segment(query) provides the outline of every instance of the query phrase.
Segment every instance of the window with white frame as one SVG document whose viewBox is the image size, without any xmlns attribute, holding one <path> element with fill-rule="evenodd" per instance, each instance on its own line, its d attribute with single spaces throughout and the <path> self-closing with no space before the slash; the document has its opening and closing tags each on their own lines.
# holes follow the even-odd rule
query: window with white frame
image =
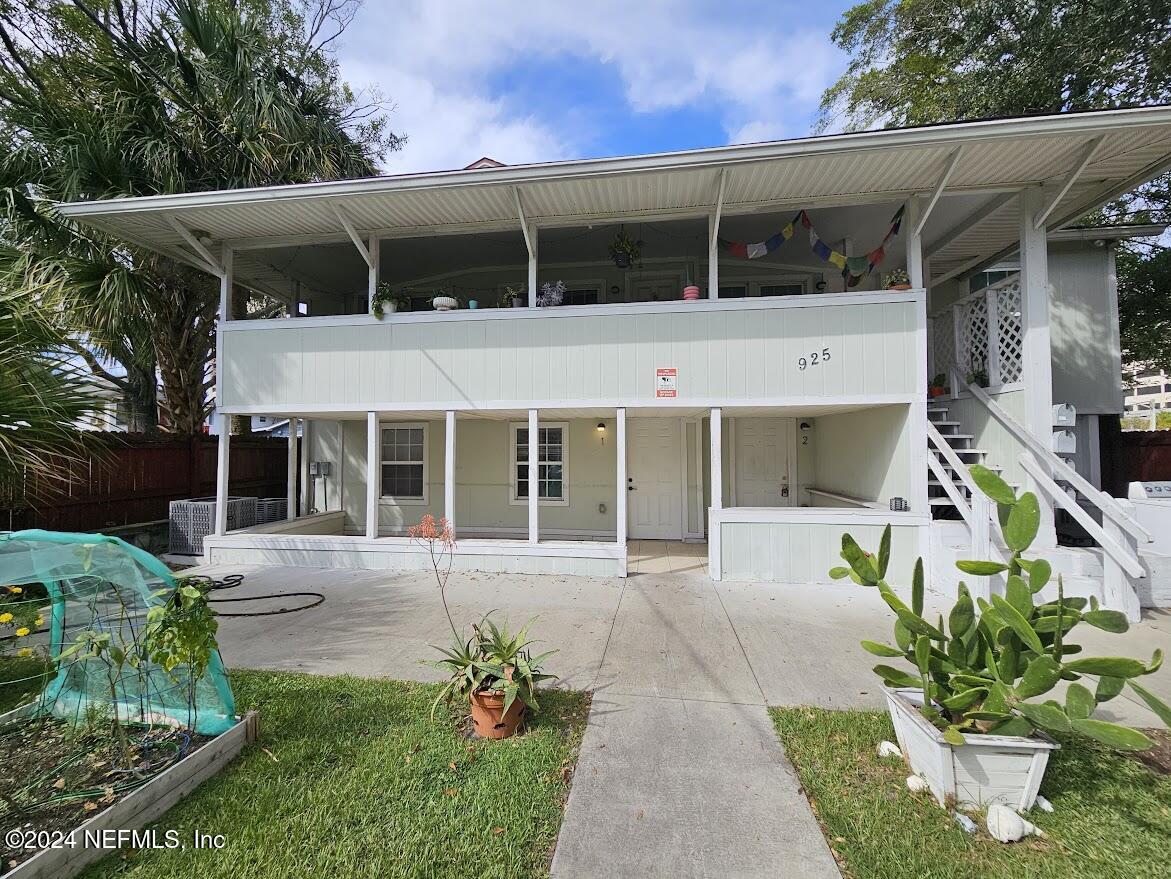
<svg viewBox="0 0 1171 879">
<path fill-rule="evenodd" d="M 427 425 L 423 423 L 380 424 L 381 440 L 380 444 L 381 460 L 381 497 L 402 504 L 422 504 L 427 502 Z"/>
<path fill-rule="evenodd" d="M 529 454 L 535 448 L 537 456 L 537 494 L 539 503 L 547 505 L 568 505 L 568 423 L 539 423 L 536 445 L 530 443 L 528 423 L 515 423 L 511 425 L 511 503 L 527 503 L 529 496 Z"/>
</svg>

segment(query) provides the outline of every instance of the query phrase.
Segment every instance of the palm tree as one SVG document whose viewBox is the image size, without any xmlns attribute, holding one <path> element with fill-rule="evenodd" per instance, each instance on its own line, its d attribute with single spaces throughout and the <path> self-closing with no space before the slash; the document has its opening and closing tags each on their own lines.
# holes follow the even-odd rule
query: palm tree
<svg viewBox="0 0 1171 879">
<path fill-rule="evenodd" d="M 62 464 L 84 453 L 82 436 L 74 423 L 93 409 L 96 402 L 65 342 L 65 333 L 46 316 L 54 313 L 33 303 L 20 291 L 0 290 L 0 367 L 0 505 L 23 501 L 28 494 L 28 487 L 56 477 Z"/>
<path fill-rule="evenodd" d="M 81 356 L 97 370 L 103 358 L 120 360 L 130 381 L 159 373 L 169 428 L 183 434 L 199 433 L 207 413 L 217 300 L 217 281 L 200 270 L 75 227 L 53 212 L 51 202 L 279 184 L 372 175 L 381 154 L 400 145 L 375 107 L 361 105 L 340 78 L 315 14 L 308 25 L 288 0 L 251 0 L 247 2 L 168 0 L 152 5 L 109 0 L 98 6 L 41 0 L 22 19 L 0 14 L 0 189 L 6 197 L 0 231 L 0 283 L 37 294 L 40 302 L 71 296 Z M 340 4 L 320 0 L 326 13 Z"/>
</svg>

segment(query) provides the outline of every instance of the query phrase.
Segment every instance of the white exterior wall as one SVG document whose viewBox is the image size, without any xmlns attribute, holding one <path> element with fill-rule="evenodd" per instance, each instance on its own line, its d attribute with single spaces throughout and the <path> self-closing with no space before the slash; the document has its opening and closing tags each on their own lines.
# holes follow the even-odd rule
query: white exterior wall
<svg viewBox="0 0 1171 879">
<path fill-rule="evenodd" d="M 821 510 L 821 517 L 832 521 L 722 522 L 720 542 L 722 579 L 800 584 L 832 583 L 828 573 L 831 568 L 845 564 L 840 557 L 842 534 L 849 532 L 866 551 L 877 552 L 885 520 L 896 522 L 906 515 L 890 514 L 884 517 L 870 513 L 842 510 L 835 515 Z M 925 518 L 921 524 L 897 524 L 892 527 L 892 547 L 888 580 L 897 588 L 909 588 L 915 560 L 923 554 L 921 539 L 927 525 Z M 795 513 L 811 518 L 816 515 L 807 509 Z"/>
<path fill-rule="evenodd" d="M 813 464 L 814 478 L 805 482 L 819 489 L 877 502 L 887 508 L 892 497 L 899 497 L 913 502 L 912 465 L 926 466 L 924 462 L 913 462 L 911 454 L 912 425 L 909 406 L 885 406 L 817 418 L 808 434 L 810 441 L 805 448 Z M 815 496 L 813 506 L 831 505 L 827 498 Z"/>
<path fill-rule="evenodd" d="M 690 303 L 667 302 L 611 306 L 570 306 L 553 309 L 506 309 L 391 315 L 381 322 L 370 316 L 335 318 L 229 322 L 221 326 L 223 346 L 222 412 L 353 412 L 375 410 L 510 408 L 548 405 L 699 405 L 823 398 L 908 397 L 922 392 L 916 376 L 924 293 L 911 291 Z M 679 397 L 671 401 L 655 399 L 655 369 L 661 367 L 677 368 Z M 800 370 L 798 359 L 829 348 L 831 359 Z"/>
<path fill-rule="evenodd" d="M 988 451 L 985 464 L 1003 467 L 1002 476 L 1011 484 L 1023 486 L 1025 474 L 1018 462 L 1018 457 L 1024 448 L 984 407 L 980 402 L 969 396 L 956 399 L 938 398 L 937 404 L 948 408 L 948 419 L 963 422 L 963 433 L 973 434 L 972 447 Z M 1022 389 L 992 395 L 993 400 L 1015 420 L 1023 425 L 1026 419 L 1025 408 L 1025 393 Z"/>
</svg>

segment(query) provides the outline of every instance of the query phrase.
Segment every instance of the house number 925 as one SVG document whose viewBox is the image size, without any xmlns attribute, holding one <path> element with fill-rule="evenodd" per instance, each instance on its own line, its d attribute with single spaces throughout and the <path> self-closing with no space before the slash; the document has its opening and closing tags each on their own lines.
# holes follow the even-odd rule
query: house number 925
<svg viewBox="0 0 1171 879">
<path fill-rule="evenodd" d="M 825 347 L 820 353 L 816 352 L 812 352 L 807 358 L 804 356 L 798 358 L 798 365 L 800 370 L 804 370 L 809 367 L 818 365 L 831 360 L 831 352 L 829 347 Z"/>
</svg>

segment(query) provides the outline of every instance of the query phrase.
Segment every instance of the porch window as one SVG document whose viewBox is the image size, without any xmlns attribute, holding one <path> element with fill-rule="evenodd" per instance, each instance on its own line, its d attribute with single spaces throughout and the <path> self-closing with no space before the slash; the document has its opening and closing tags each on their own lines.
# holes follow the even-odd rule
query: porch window
<svg viewBox="0 0 1171 879">
<path fill-rule="evenodd" d="M 423 504 L 427 502 L 427 425 L 423 423 L 381 425 L 381 497 L 401 504 Z"/>
<path fill-rule="evenodd" d="M 539 503 L 545 505 L 567 505 L 567 451 L 568 425 L 564 423 L 541 423 L 538 430 L 537 457 L 538 484 L 537 488 Z M 515 423 L 511 425 L 511 437 L 512 503 L 526 503 L 529 496 L 528 464 L 531 447 L 527 424 Z"/>
</svg>

